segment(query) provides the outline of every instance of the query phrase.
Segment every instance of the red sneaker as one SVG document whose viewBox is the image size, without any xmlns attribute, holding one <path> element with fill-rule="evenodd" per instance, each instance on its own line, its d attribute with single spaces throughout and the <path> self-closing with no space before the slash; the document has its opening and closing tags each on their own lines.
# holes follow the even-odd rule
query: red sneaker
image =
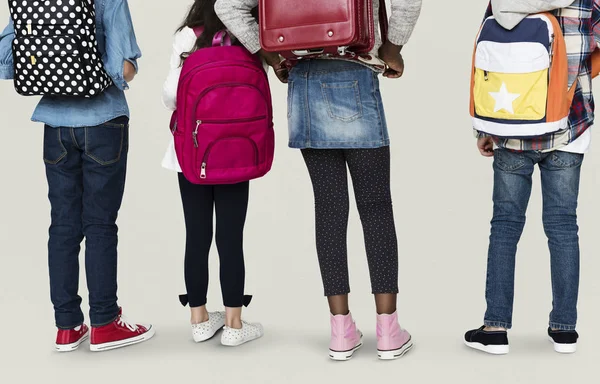
<svg viewBox="0 0 600 384">
<path fill-rule="evenodd" d="M 143 342 L 149 340 L 154 336 L 155 332 L 151 325 L 145 326 L 137 324 L 130 324 L 122 315 L 121 309 L 118 316 L 112 323 L 99 327 L 92 327 L 91 336 L 91 342 L 90 347 L 91 351 L 104 351 L 123 347 Z"/>
<path fill-rule="evenodd" d="M 89 329 L 84 323 L 82 325 L 72 329 L 67 330 L 59 329 L 57 333 L 56 342 L 55 347 L 57 351 L 62 352 L 68 352 L 76 350 L 80 344 L 89 338 Z"/>
</svg>

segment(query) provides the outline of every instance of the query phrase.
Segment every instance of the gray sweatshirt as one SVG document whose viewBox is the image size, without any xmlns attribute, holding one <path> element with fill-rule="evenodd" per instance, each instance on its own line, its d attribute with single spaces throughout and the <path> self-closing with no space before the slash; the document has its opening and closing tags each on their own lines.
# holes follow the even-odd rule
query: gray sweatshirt
<svg viewBox="0 0 600 384">
<path fill-rule="evenodd" d="M 511 30 L 527 16 L 530 14 L 555 10 L 566 7 L 572 4 L 575 0 L 491 0 L 493 13 L 499 24 L 505 28 Z"/>
<path fill-rule="evenodd" d="M 215 7 L 217 14 L 222 21 L 232 34 L 236 36 L 239 40 L 250 52 L 255 53 L 261 49 L 259 38 L 259 27 L 251 15 L 250 11 L 258 5 L 258 0 L 217 0 Z M 405 45 L 408 41 L 412 33 L 420 14 L 422 4 L 422 0 L 391 0 L 391 14 L 389 25 L 388 39 L 393 43 L 397 45 Z M 378 31 L 377 33 L 375 47 L 373 53 L 376 53 L 381 43 L 381 38 Z M 379 0 L 374 0 L 374 14 L 378 16 L 379 4 Z"/>
</svg>

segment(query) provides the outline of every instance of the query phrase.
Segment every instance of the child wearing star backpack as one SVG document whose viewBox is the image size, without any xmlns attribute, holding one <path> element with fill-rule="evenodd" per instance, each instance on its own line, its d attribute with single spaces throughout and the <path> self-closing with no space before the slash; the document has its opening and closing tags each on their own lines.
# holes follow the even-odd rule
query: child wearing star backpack
<svg viewBox="0 0 600 384">
<path fill-rule="evenodd" d="M 553 300 L 547 332 L 556 352 L 571 353 L 576 351 L 578 336 L 576 330 L 580 256 L 577 219 L 578 196 L 582 161 L 590 145 L 594 106 L 591 83 L 598 70 L 592 63 L 592 54 L 597 47 L 600 18 L 600 0 L 492 0 L 485 19 L 477 36 L 473 58 L 470 110 L 480 155 L 494 158 L 493 214 L 488 254 L 486 291 L 487 310 L 484 317 L 484 325 L 465 334 L 465 345 L 492 354 L 505 354 L 509 352 L 507 330 L 512 328 L 515 264 L 517 246 L 525 224 L 525 216 L 532 188 L 532 175 L 537 164 L 541 174 L 543 205 L 543 225 L 549 244 Z"/>
</svg>

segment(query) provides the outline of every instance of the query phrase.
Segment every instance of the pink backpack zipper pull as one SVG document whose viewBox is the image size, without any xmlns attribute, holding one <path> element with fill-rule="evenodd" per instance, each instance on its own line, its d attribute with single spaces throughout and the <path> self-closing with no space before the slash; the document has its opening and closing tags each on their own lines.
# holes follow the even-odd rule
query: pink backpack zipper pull
<svg viewBox="0 0 600 384">
<path fill-rule="evenodd" d="M 196 127 L 193 133 L 193 137 L 194 145 L 197 149 L 198 147 L 198 143 L 197 136 L 199 128 L 199 127 L 202 123 L 202 121 L 201 120 L 197 120 L 196 123 Z"/>
</svg>

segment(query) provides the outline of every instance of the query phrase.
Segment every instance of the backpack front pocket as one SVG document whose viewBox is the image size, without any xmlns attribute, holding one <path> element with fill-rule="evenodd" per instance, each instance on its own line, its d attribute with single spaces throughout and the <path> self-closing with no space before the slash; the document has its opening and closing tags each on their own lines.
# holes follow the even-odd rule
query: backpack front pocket
<svg viewBox="0 0 600 384">
<path fill-rule="evenodd" d="M 21 95 L 42 95 L 46 94 L 68 96 L 93 96 L 100 93 L 107 85 L 96 80 L 102 78 L 103 69 L 100 57 L 90 49 L 90 43 L 82 40 L 80 36 L 63 34 L 50 36 L 25 36 L 13 41 L 13 49 L 15 57 L 15 88 Z"/>
<path fill-rule="evenodd" d="M 206 179 L 210 172 L 221 170 L 231 170 L 245 168 L 256 167 L 259 162 L 257 145 L 252 139 L 245 137 L 230 137 L 217 140 L 210 144 L 201 159 L 200 166 L 200 179 Z"/>
<path fill-rule="evenodd" d="M 15 84 L 18 92 L 25 95 L 53 94 L 62 95 L 84 93 L 88 87 L 84 68 L 79 57 L 80 53 L 80 43 L 75 36 L 58 35 L 54 36 L 31 36 L 14 40 L 15 64 Z"/>
<path fill-rule="evenodd" d="M 475 75 L 475 86 L 474 90 L 475 110 L 478 116 L 499 119 L 537 121 L 542 120 L 546 116 L 548 89 L 548 69 L 525 74 L 517 74 L 490 72 L 477 68 Z"/>
<path fill-rule="evenodd" d="M 478 44 L 475 60 L 475 73 L 473 95 L 474 99 L 475 113 L 480 117 L 502 120 L 531 121 L 541 121 L 546 117 L 548 99 L 550 64 L 550 55 L 547 47 L 538 43 L 498 43 L 485 41 Z"/>
</svg>

